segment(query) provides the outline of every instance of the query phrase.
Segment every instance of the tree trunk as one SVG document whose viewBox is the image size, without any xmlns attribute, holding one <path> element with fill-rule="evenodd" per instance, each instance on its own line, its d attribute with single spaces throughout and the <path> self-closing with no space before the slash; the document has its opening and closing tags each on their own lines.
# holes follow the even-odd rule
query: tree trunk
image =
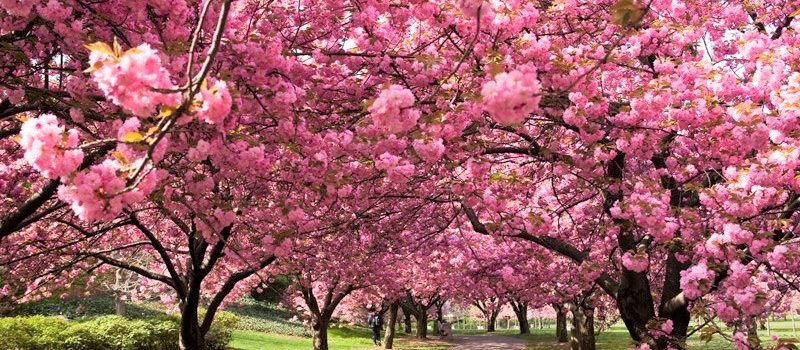
<svg viewBox="0 0 800 350">
<path fill-rule="evenodd" d="M 530 334 L 530 324 L 527 317 L 527 304 L 520 304 L 518 308 L 520 310 L 514 310 L 518 320 L 520 334 Z"/>
<path fill-rule="evenodd" d="M 675 252 L 670 252 L 667 258 L 661 300 L 659 306 L 659 317 L 671 320 L 673 324 L 673 329 L 670 335 L 672 339 L 666 338 L 659 339 L 656 345 L 658 349 L 666 349 L 672 346 L 673 348 L 680 349 L 684 348 L 691 319 L 687 304 L 677 307 L 672 307 L 668 305 L 670 301 L 681 293 L 680 280 L 680 272 L 689 267 L 689 262 L 679 262 L 675 256 Z"/>
<path fill-rule="evenodd" d="M 416 337 L 419 339 L 427 339 L 427 312 L 422 311 L 417 315 L 415 315 L 417 323 L 416 328 Z"/>
<path fill-rule="evenodd" d="M 329 320 L 322 316 L 317 316 L 313 322 L 312 326 L 313 334 L 313 350 L 328 350 L 328 334 Z"/>
<path fill-rule="evenodd" d="M 495 332 L 496 328 L 496 322 L 499 312 L 497 311 L 489 311 L 487 319 L 487 332 Z"/>
<path fill-rule="evenodd" d="M 595 337 L 594 328 L 593 309 L 585 307 L 581 305 L 573 305 L 572 309 L 573 319 L 573 325 L 571 342 L 571 350 L 595 350 Z"/>
<path fill-rule="evenodd" d="M 747 337 L 749 345 L 751 350 L 762 350 L 763 348 L 760 343 L 760 340 L 758 336 L 759 321 L 755 319 L 751 319 L 747 324 Z"/>
<path fill-rule="evenodd" d="M 122 297 L 124 295 L 120 292 L 116 292 L 114 293 L 114 297 L 115 311 L 116 315 L 125 317 L 127 314 L 126 304 Z"/>
<path fill-rule="evenodd" d="M 623 266 L 617 296 L 617 306 L 621 317 L 633 341 L 640 342 L 649 338 L 647 326 L 648 322 L 654 319 L 656 315 L 651 292 L 650 285 L 646 272 L 638 272 L 629 270 Z M 630 232 L 623 232 L 618 235 L 619 246 L 624 251 L 631 251 L 635 250 L 636 246 L 633 236 Z"/>
<path fill-rule="evenodd" d="M 441 335 L 441 331 L 438 326 L 439 322 L 444 320 L 442 308 L 443 308 L 443 304 L 438 304 L 437 302 L 436 315 L 436 322 L 433 323 L 433 334 L 436 335 Z"/>
<path fill-rule="evenodd" d="M 413 333 L 412 332 L 412 324 L 411 315 L 408 311 L 404 310 L 403 312 L 404 318 L 404 333 L 409 334 Z"/>
<path fill-rule="evenodd" d="M 191 296 L 181 304 L 181 313 L 179 341 L 179 348 L 182 350 L 201 350 L 204 346 L 203 336 L 201 335 L 200 328 L 198 321 L 198 310 L 199 298 L 195 298 Z"/>
<path fill-rule="evenodd" d="M 564 343 L 568 342 L 567 321 L 566 313 L 564 309 L 563 305 L 557 304 L 552 305 L 556 311 L 556 335 L 558 343 Z"/>
<path fill-rule="evenodd" d="M 395 334 L 395 330 L 399 307 L 399 301 L 395 301 L 390 305 L 389 314 L 384 341 L 384 349 L 393 349 L 393 342 Z"/>
</svg>

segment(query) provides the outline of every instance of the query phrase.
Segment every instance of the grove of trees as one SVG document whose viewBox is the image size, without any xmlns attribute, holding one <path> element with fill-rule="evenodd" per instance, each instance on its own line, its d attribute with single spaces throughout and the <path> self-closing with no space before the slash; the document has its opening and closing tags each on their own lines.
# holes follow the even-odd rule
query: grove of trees
<svg viewBox="0 0 800 350">
<path fill-rule="evenodd" d="M 368 302 L 381 308 L 396 323 L 417 319 L 419 337 L 427 337 L 426 320 L 440 318 L 445 302 L 478 305 L 492 324 L 499 306 L 510 301 L 526 334 L 528 309 L 554 307 L 558 316 L 558 339 L 565 340 L 566 313 L 571 314 L 578 349 L 594 349 L 594 326 L 620 319 L 638 349 L 684 349 L 698 318 L 705 334 L 717 334 L 739 348 L 789 348 L 788 340 L 762 345 L 751 326 L 757 320 L 785 312 L 800 282 L 800 21 L 797 1 L 643 0 L 169 0 L 0 0 L 0 300 L 15 304 L 59 294 L 79 276 L 125 271 L 139 287 L 124 289 L 132 299 L 156 299 L 181 311 L 180 348 L 201 349 L 218 309 L 277 276 L 292 276 L 296 305 L 306 311 L 314 331 L 314 349 L 327 349 L 327 328 L 334 313 L 359 313 Z"/>
</svg>

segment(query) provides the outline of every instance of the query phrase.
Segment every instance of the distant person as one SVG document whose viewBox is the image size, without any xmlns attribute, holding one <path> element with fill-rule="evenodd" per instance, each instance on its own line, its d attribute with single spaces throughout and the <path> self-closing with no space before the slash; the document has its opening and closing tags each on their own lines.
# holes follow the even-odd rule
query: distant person
<svg viewBox="0 0 800 350">
<path fill-rule="evenodd" d="M 367 321 L 368 326 L 372 329 L 373 344 L 380 346 L 381 344 L 381 339 L 380 332 L 383 322 L 382 318 L 379 312 L 374 309 L 370 309 L 370 315 Z"/>
</svg>

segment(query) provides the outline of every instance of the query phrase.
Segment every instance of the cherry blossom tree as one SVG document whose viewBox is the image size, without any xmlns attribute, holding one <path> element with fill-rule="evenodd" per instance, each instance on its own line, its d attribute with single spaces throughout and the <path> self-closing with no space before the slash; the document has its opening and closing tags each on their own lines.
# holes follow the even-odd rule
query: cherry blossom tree
<svg viewBox="0 0 800 350">
<path fill-rule="evenodd" d="M 621 0 L 585 1 L 304 1 L 257 0 L 159 1 L 0 0 L 0 190 L 0 239 L 5 273 L 30 285 L 19 291 L 1 288 L 21 300 L 48 293 L 48 285 L 64 284 L 77 273 L 110 266 L 128 269 L 159 283 L 146 286 L 153 293 L 167 288 L 183 313 L 182 344 L 190 348 L 201 342 L 217 308 L 265 271 L 278 255 L 288 254 L 292 240 L 310 235 L 316 243 L 364 224 L 382 235 L 393 235 L 413 262 L 406 277 L 389 275 L 410 294 L 403 309 L 417 313 L 422 326 L 436 301 L 454 297 L 457 284 L 442 276 L 460 266 L 448 256 L 464 231 L 530 242 L 541 247 L 518 255 L 533 259 L 541 248 L 570 261 L 575 276 L 564 295 L 571 299 L 597 287 L 611 298 L 632 339 L 644 348 L 685 348 L 693 305 L 737 330 L 730 339 L 740 349 L 758 345 L 742 331 L 754 320 L 779 309 L 781 294 L 797 288 L 798 139 L 797 7 L 792 1 L 711 1 Z M 152 255 L 145 265 L 114 257 L 136 250 Z M 196 319 L 201 299 L 209 301 L 205 320 Z M 524 271 L 525 262 L 516 259 L 508 268 Z M 364 248 L 353 242 L 348 252 Z"/>
</svg>

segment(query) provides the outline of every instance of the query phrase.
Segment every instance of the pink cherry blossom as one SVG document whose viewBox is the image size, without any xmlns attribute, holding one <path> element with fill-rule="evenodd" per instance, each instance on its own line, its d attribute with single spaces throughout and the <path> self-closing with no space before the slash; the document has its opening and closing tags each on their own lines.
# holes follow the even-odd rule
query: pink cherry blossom
<svg viewBox="0 0 800 350">
<path fill-rule="evenodd" d="M 80 142 L 77 130 L 73 129 L 66 131 L 63 126 L 59 125 L 58 119 L 53 114 L 45 114 L 38 117 L 28 119 L 20 128 L 20 143 L 25 152 L 25 159 L 44 176 L 51 179 L 68 176 L 76 170 L 82 162 L 84 157 L 83 151 L 77 148 Z"/>
<path fill-rule="evenodd" d="M 702 296 L 709 291 L 712 286 L 712 283 L 716 275 L 714 271 L 709 269 L 705 261 L 693 266 L 686 270 L 681 272 L 681 279 L 680 283 L 686 297 L 690 299 L 696 299 Z"/>
<path fill-rule="evenodd" d="M 142 44 L 127 51 L 117 58 L 111 57 L 112 53 L 94 50 L 91 51 L 89 64 L 94 68 L 92 76 L 98 87 L 116 104 L 138 116 L 146 116 L 155 112 L 159 105 L 174 107 L 180 103 L 180 94 L 156 91 L 154 89 L 174 89 L 175 85 L 171 81 L 169 72 L 164 68 L 157 52 L 147 44 Z"/>
<path fill-rule="evenodd" d="M 622 256 L 622 263 L 626 269 L 637 272 L 642 272 L 648 270 L 649 262 L 647 256 L 640 254 L 632 254 L 629 252 L 625 252 Z"/>
<path fill-rule="evenodd" d="M 411 91 L 399 85 L 390 85 L 387 89 L 383 90 L 368 109 L 374 124 L 377 128 L 386 133 L 395 134 L 407 131 L 415 127 L 420 116 L 420 112 L 414 108 L 415 97 Z"/>
<path fill-rule="evenodd" d="M 495 76 L 494 79 L 485 83 L 481 91 L 481 95 L 483 96 L 484 108 L 497 123 L 505 125 L 517 124 L 523 122 L 528 115 L 538 109 L 539 102 L 541 98 L 540 94 L 541 86 L 535 73 L 525 73 L 515 70 L 507 73 L 501 73 Z"/>
<path fill-rule="evenodd" d="M 443 154 L 445 153 L 445 147 L 442 139 L 437 139 L 429 142 L 425 142 L 418 140 L 414 140 L 413 147 L 417 154 L 427 162 L 434 163 L 441 159 Z"/>
<path fill-rule="evenodd" d="M 225 119 L 230 112 L 232 104 L 232 99 L 228 90 L 227 84 L 221 80 L 216 80 L 208 89 L 201 89 L 196 99 L 200 103 L 200 107 L 196 110 L 196 114 L 199 119 L 211 124 L 216 125 L 220 130 L 224 130 Z"/>
</svg>

